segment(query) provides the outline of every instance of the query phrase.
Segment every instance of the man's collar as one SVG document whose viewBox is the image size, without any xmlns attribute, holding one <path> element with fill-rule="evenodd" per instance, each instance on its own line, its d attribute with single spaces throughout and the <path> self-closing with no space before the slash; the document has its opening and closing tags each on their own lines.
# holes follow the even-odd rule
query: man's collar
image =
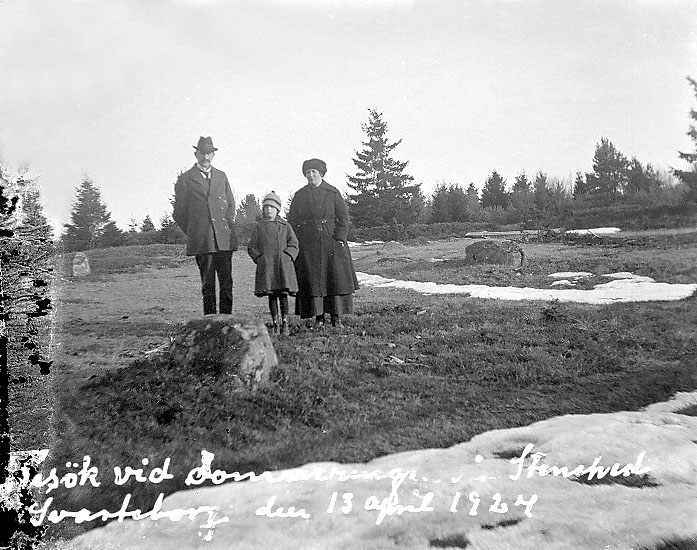
<svg viewBox="0 0 697 550">
<path fill-rule="evenodd" d="M 209 174 L 211 171 L 212 170 L 212 166 L 207 170 L 206 170 L 197 162 L 195 165 L 197 169 L 201 172 L 205 174 Z"/>
</svg>

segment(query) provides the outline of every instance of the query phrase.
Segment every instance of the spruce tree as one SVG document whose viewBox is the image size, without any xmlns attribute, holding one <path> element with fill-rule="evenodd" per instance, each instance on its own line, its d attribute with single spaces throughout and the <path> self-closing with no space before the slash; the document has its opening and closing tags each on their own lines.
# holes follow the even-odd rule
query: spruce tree
<svg viewBox="0 0 697 550">
<path fill-rule="evenodd" d="M 237 210 L 235 219 L 237 223 L 254 223 L 257 218 L 261 216 L 261 207 L 259 202 L 254 194 L 247 194 L 240 204 Z"/>
<path fill-rule="evenodd" d="M 65 224 L 64 243 L 67 251 L 75 251 L 92 249 L 97 246 L 99 238 L 107 224 L 111 221 L 109 212 L 102 202 L 100 189 L 86 176 L 76 190 L 76 198 L 72 205 L 71 224 Z"/>
<path fill-rule="evenodd" d="M 448 189 L 448 203 L 450 215 L 450 220 L 454 222 L 465 222 L 470 218 L 467 207 L 467 197 L 465 192 L 459 184 L 451 184 Z"/>
<path fill-rule="evenodd" d="M 505 180 L 494 170 L 487 180 L 482 190 L 481 197 L 481 206 L 484 208 L 488 208 L 497 207 L 506 208 L 508 204 L 509 198 L 505 188 Z"/>
<path fill-rule="evenodd" d="M 445 182 L 440 182 L 434 190 L 431 201 L 431 212 L 429 221 L 432 223 L 440 223 L 452 221 L 450 209 L 448 203 L 449 200 L 448 187 Z"/>
<path fill-rule="evenodd" d="M 109 221 L 104 227 L 97 239 L 96 247 L 100 248 L 117 247 L 125 245 L 127 240 L 126 234 L 116 225 L 114 221 Z"/>
<path fill-rule="evenodd" d="M 679 152 L 679 157 L 690 164 L 689 170 L 673 170 L 673 173 L 688 187 L 689 191 L 688 198 L 697 202 L 697 126 L 694 124 L 697 123 L 697 112 L 694 108 L 690 110 L 689 116 L 692 122 L 689 126 L 687 134 L 691 139 L 695 146 L 695 151 L 689 153 Z M 697 80 L 688 77 L 688 81 L 697 96 Z"/>
<path fill-rule="evenodd" d="M 524 172 L 516 175 L 512 191 L 510 195 L 510 199 L 512 207 L 515 208 L 518 213 L 523 219 L 527 219 L 531 209 L 533 200 L 532 198 L 531 183 L 528 179 L 526 174 Z"/>
<path fill-rule="evenodd" d="M 535 208 L 536 208 L 538 217 L 544 218 L 548 214 L 552 198 L 552 193 L 548 185 L 548 179 L 547 175 L 541 171 L 538 171 L 533 184 L 533 200 Z"/>
<path fill-rule="evenodd" d="M 140 230 L 142 232 L 156 231 L 156 229 L 152 220 L 150 216 L 146 215 L 141 225 Z"/>
<path fill-rule="evenodd" d="M 294 193 L 290 193 L 285 204 L 282 215 L 285 219 L 286 218 L 289 210 L 290 210 L 290 206 L 292 202 L 294 195 Z"/>
<path fill-rule="evenodd" d="M 480 208 L 479 193 L 473 182 L 471 182 L 467 188 L 466 193 L 465 191 L 468 213 L 470 218 L 474 217 L 474 215 L 478 213 Z"/>
<path fill-rule="evenodd" d="M 531 190 L 531 184 L 524 171 L 516 176 L 512 191 L 515 194 L 528 194 Z"/>
<path fill-rule="evenodd" d="M 587 194 L 590 190 L 588 179 L 584 177 L 583 172 L 577 171 L 574 182 L 573 187 L 573 195 L 574 199 L 578 199 L 583 196 Z"/>
<path fill-rule="evenodd" d="M 627 172 L 628 178 L 626 191 L 630 194 L 645 193 L 650 193 L 659 189 L 662 185 L 659 177 L 652 165 L 648 164 L 645 166 L 634 156 L 629 163 Z"/>
<path fill-rule="evenodd" d="M 186 237 L 183 232 L 172 218 L 169 213 L 165 213 L 159 220 L 160 225 L 160 229 L 158 232 L 158 242 L 169 244 L 177 244 L 186 242 Z"/>
<path fill-rule="evenodd" d="M 40 193 L 37 187 L 30 186 L 25 190 L 22 202 L 22 213 L 23 217 L 22 226 L 26 228 L 30 228 L 38 236 L 43 239 L 50 240 L 52 237 L 53 231 L 44 213 L 43 206 L 40 199 Z"/>
<path fill-rule="evenodd" d="M 353 176 L 348 176 L 348 186 L 353 191 L 346 194 L 352 221 L 358 227 L 366 227 L 397 223 L 406 225 L 418 221 L 424 203 L 419 184 L 412 184 L 414 177 L 403 173 L 409 162 L 400 162 L 391 157 L 394 149 L 400 144 L 401 140 L 391 143 L 387 140 L 387 123 L 382 120 L 382 114 L 370 108 L 368 123 L 360 126 L 369 138 L 363 142 L 363 150 L 355 152 L 357 158 L 352 160 L 359 171 Z"/>
</svg>

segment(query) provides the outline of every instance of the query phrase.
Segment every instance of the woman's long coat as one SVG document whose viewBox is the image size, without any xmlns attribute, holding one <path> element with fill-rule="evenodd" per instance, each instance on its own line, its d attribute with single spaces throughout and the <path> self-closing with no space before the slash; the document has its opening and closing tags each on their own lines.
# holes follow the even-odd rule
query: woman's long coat
<svg viewBox="0 0 697 550">
<path fill-rule="evenodd" d="M 310 297 L 336 296 L 352 294 L 359 288 L 347 241 L 349 217 L 347 207 L 339 191 L 323 180 L 317 188 L 309 184 L 297 191 L 292 200 L 288 214 L 288 220 L 294 229 L 299 241 L 300 251 L 295 263 L 300 295 Z"/>
<path fill-rule="evenodd" d="M 273 220 L 261 219 L 253 229 L 248 247 L 248 253 L 256 265 L 255 284 L 255 295 L 262 296 L 277 291 L 283 291 L 293 294 L 297 293 L 298 287 L 295 270 L 293 263 L 298 254 L 298 240 L 292 228 L 285 219 L 278 216 Z"/>
</svg>

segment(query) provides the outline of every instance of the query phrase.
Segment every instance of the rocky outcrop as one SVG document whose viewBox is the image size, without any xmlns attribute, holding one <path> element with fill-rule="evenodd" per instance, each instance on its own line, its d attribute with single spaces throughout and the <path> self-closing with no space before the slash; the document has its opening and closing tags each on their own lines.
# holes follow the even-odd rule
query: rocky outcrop
<svg viewBox="0 0 697 550">
<path fill-rule="evenodd" d="M 169 351 L 172 362 L 179 367 L 192 369 L 203 368 L 213 369 L 217 374 L 230 376 L 239 382 L 238 387 L 241 391 L 248 390 L 253 392 L 268 383 L 271 369 L 278 365 L 278 360 L 266 327 L 264 323 L 230 315 L 212 315 L 189 321 L 175 338 Z"/>
<path fill-rule="evenodd" d="M 473 243 L 465 248 L 466 262 L 474 264 L 480 263 L 489 264 L 497 264 L 507 266 L 515 269 L 521 267 L 525 264 L 525 257 L 524 252 L 521 247 L 512 241 L 506 240 L 484 240 Z"/>
</svg>

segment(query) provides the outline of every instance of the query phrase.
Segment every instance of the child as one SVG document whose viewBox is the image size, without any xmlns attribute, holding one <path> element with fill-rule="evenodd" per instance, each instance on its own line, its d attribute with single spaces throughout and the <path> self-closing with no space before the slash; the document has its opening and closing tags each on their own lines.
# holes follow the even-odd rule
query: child
<svg viewBox="0 0 697 550">
<path fill-rule="evenodd" d="M 248 247 L 248 253 L 256 265 L 255 286 L 255 296 L 268 296 L 270 313 L 272 318 L 272 333 L 278 333 L 280 325 L 280 335 L 288 334 L 288 295 L 295 295 L 298 289 L 296 275 L 293 263 L 299 252 L 298 241 L 292 227 L 279 215 L 281 208 L 281 198 L 273 191 L 264 197 L 262 204 L 262 216 L 253 229 Z M 278 304 L 280 299 L 280 323 Z"/>
</svg>

